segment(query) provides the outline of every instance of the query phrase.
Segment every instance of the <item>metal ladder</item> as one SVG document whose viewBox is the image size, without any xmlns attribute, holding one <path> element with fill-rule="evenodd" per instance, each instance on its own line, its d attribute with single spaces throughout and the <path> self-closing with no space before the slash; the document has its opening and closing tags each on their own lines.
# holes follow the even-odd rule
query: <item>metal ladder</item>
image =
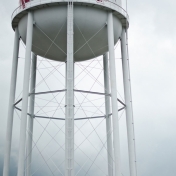
<svg viewBox="0 0 176 176">
<path fill-rule="evenodd" d="M 73 54 L 74 56 L 73 43 L 73 0 L 72 1 L 68 1 L 67 20 L 67 53 L 66 72 L 66 90 L 67 88 L 66 95 L 66 109 L 65 128 L 65 176 L 74 176 L 74 59 Z"/>
</svg>

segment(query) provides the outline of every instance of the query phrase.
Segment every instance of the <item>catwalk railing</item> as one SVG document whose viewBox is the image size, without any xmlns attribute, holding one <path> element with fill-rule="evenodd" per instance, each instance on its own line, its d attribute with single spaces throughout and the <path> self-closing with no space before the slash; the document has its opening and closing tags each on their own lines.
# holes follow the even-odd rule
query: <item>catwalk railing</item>
<svg viewBox="0 0 176 176">
<path fill-rule="evenodd" d="M 72 0 L 76 3 L 87 3 L 94 4 L 106 7 L 114 10 L 118 12 L 124 16 L 128 21 L 129 19 L 129 17 L 125 9 L 124 9 L 116 3 L 112 1 L 108 0 Z M 26 3 L 21 5 L 14 10 L 12 14 L 11 19 L 13 20 L 15 16 L 23 11 L 24 11 L 28 9 L 36 6 L 48 4 L 53 3 L 62 2 L 66 2 L 69 0 L 34 0 L 30 1 Z"/>
</svg>

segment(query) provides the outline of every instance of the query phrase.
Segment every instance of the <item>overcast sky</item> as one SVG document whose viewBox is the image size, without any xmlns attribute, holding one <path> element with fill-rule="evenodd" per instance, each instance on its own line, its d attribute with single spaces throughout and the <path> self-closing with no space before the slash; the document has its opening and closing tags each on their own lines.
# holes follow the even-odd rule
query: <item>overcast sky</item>
<svg viewBox="0 0 176 176">
<path fill-rule="evenodd" d="M 137 161 L 138 176 L 176 176 L 176 110 L 176 49 L 176 23 L 176 1 L 172 0 L 142 0 L 128 1 L 128 12 L 130 17 L 129 40 L 129 47 L 132 89 L 135 126 Z M 1 23 L 0 34 L 0 87 L 0 110 L 1 114 L 0 133 L 0 176 L 2 171 L 2 167 L 5 135 L 8 99 L 9 93 L 10 77 L 13 45 L 14 33 L 11 27 L 11 17 L 12 11 L 16 8 L 18 4 L 17 0 L 8 1 L 6 0 L 0 0 L 0 19 Z M 123 176 L 129 176 L 127 171 Z M 17 155 L 14 149 L 13 156 Z M 11 170 L 13 174 L 14 169 L 12 166 Z"/>
</svg>

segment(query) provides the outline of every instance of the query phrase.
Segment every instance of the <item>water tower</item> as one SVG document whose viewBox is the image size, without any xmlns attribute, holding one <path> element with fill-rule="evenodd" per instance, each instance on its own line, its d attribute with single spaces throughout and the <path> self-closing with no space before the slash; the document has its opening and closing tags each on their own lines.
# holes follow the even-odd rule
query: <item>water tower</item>
<svg viewBox="0 0 176 176">
<path fill-rule="evenodd" d="M 9 169 L 14 108 L 17 103 L 22 102 L 21 115 L 20 141 L 18 161 L 18 176 L 31 175 L 30 169 L 33 126 L 33 118 L 35 118 L 34 110 L 35 88 L 35 84 L 36 74 L 31 74 L 31 80 L 29 81 L 31 71 L 34 73 L 36 69 L 37 55 L 54 61 L 65 62 L 66 68 L 66 72 L 65 89 L 56 91 L 65 91 L 65 132 L 65 176 L 74 176 L 74 123 L 76 119 L 74 117 L 74 95 L 75 91 L 85 92 L 87 90 L 74 90 L 74 63 L 93 59 L 95 57 L 103 55 L 104 79 L 104 86 L 105 108 L 106 112 L 104 118 L 106 118 L 107 144 L 108 172 L 108 176 L 121 176 L 120 155 L 119 127 L 118 120 L 118 102 L 122 103 L 126 111 L 126 117 L 128 140 L 130 175 L 136 176 L 136 162 L 135 149 L 134 132 L 132 108 L 130 79 L 127 42 L 127 30 L 129 25 L 129 21 L 127 13 L 121 6 L 121 0 L 74 0 L 70 1 L 64 0 L 22 0 L 21 5 L 12 13 L 12 27 L 15 32 L 14 48 L 10 92 L 10 96 L 8 114 L 5 152 L 3 176 L 9 176 Z M 15 102 L 15 95 L 18 61 L 19 43 L 19 38 L 26 44 L 23 90 L 22 98 L 17 102 Z M 124 103 L 117 99 L 116 75 L 114 45 L 120 40 L 121 42 L 122 61 L 125 101 Z M 29 156 L 27 160 L 27 172 L 24 171 L 25 159 L 25 155 Z M 108 134 L 112 127 L 113 134 Z M 103 94 L 98 92 L 90 92 L 88 93 Z M 31 132 L 26 134 L 27 130 Z"/>
</svg>

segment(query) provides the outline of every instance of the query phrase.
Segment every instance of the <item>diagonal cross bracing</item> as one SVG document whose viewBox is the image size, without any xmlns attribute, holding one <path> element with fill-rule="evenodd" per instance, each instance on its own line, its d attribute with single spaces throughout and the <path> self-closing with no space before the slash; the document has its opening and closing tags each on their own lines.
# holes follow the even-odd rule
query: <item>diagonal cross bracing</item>
<svg viewBox="0 0 176 176">
<path fill-rule="evenodd" d="M 92 40 L 102 29 L 106 26 L 106 24 L 102 26 L 92 37 L 83 44 L 80 48 L 76 50 L 74 54 L 75 54 L 80 50 L 87 44 L 88 44 L 88 42 Z"/>
<path fill-rule="evenodd" d="M 65 54 L 66 54 L 64 50 L 63 50 L 50 38 L 39 26 L 35 24 L 36 27 L 49 39 L 57 48 Z"/>
</svg>

